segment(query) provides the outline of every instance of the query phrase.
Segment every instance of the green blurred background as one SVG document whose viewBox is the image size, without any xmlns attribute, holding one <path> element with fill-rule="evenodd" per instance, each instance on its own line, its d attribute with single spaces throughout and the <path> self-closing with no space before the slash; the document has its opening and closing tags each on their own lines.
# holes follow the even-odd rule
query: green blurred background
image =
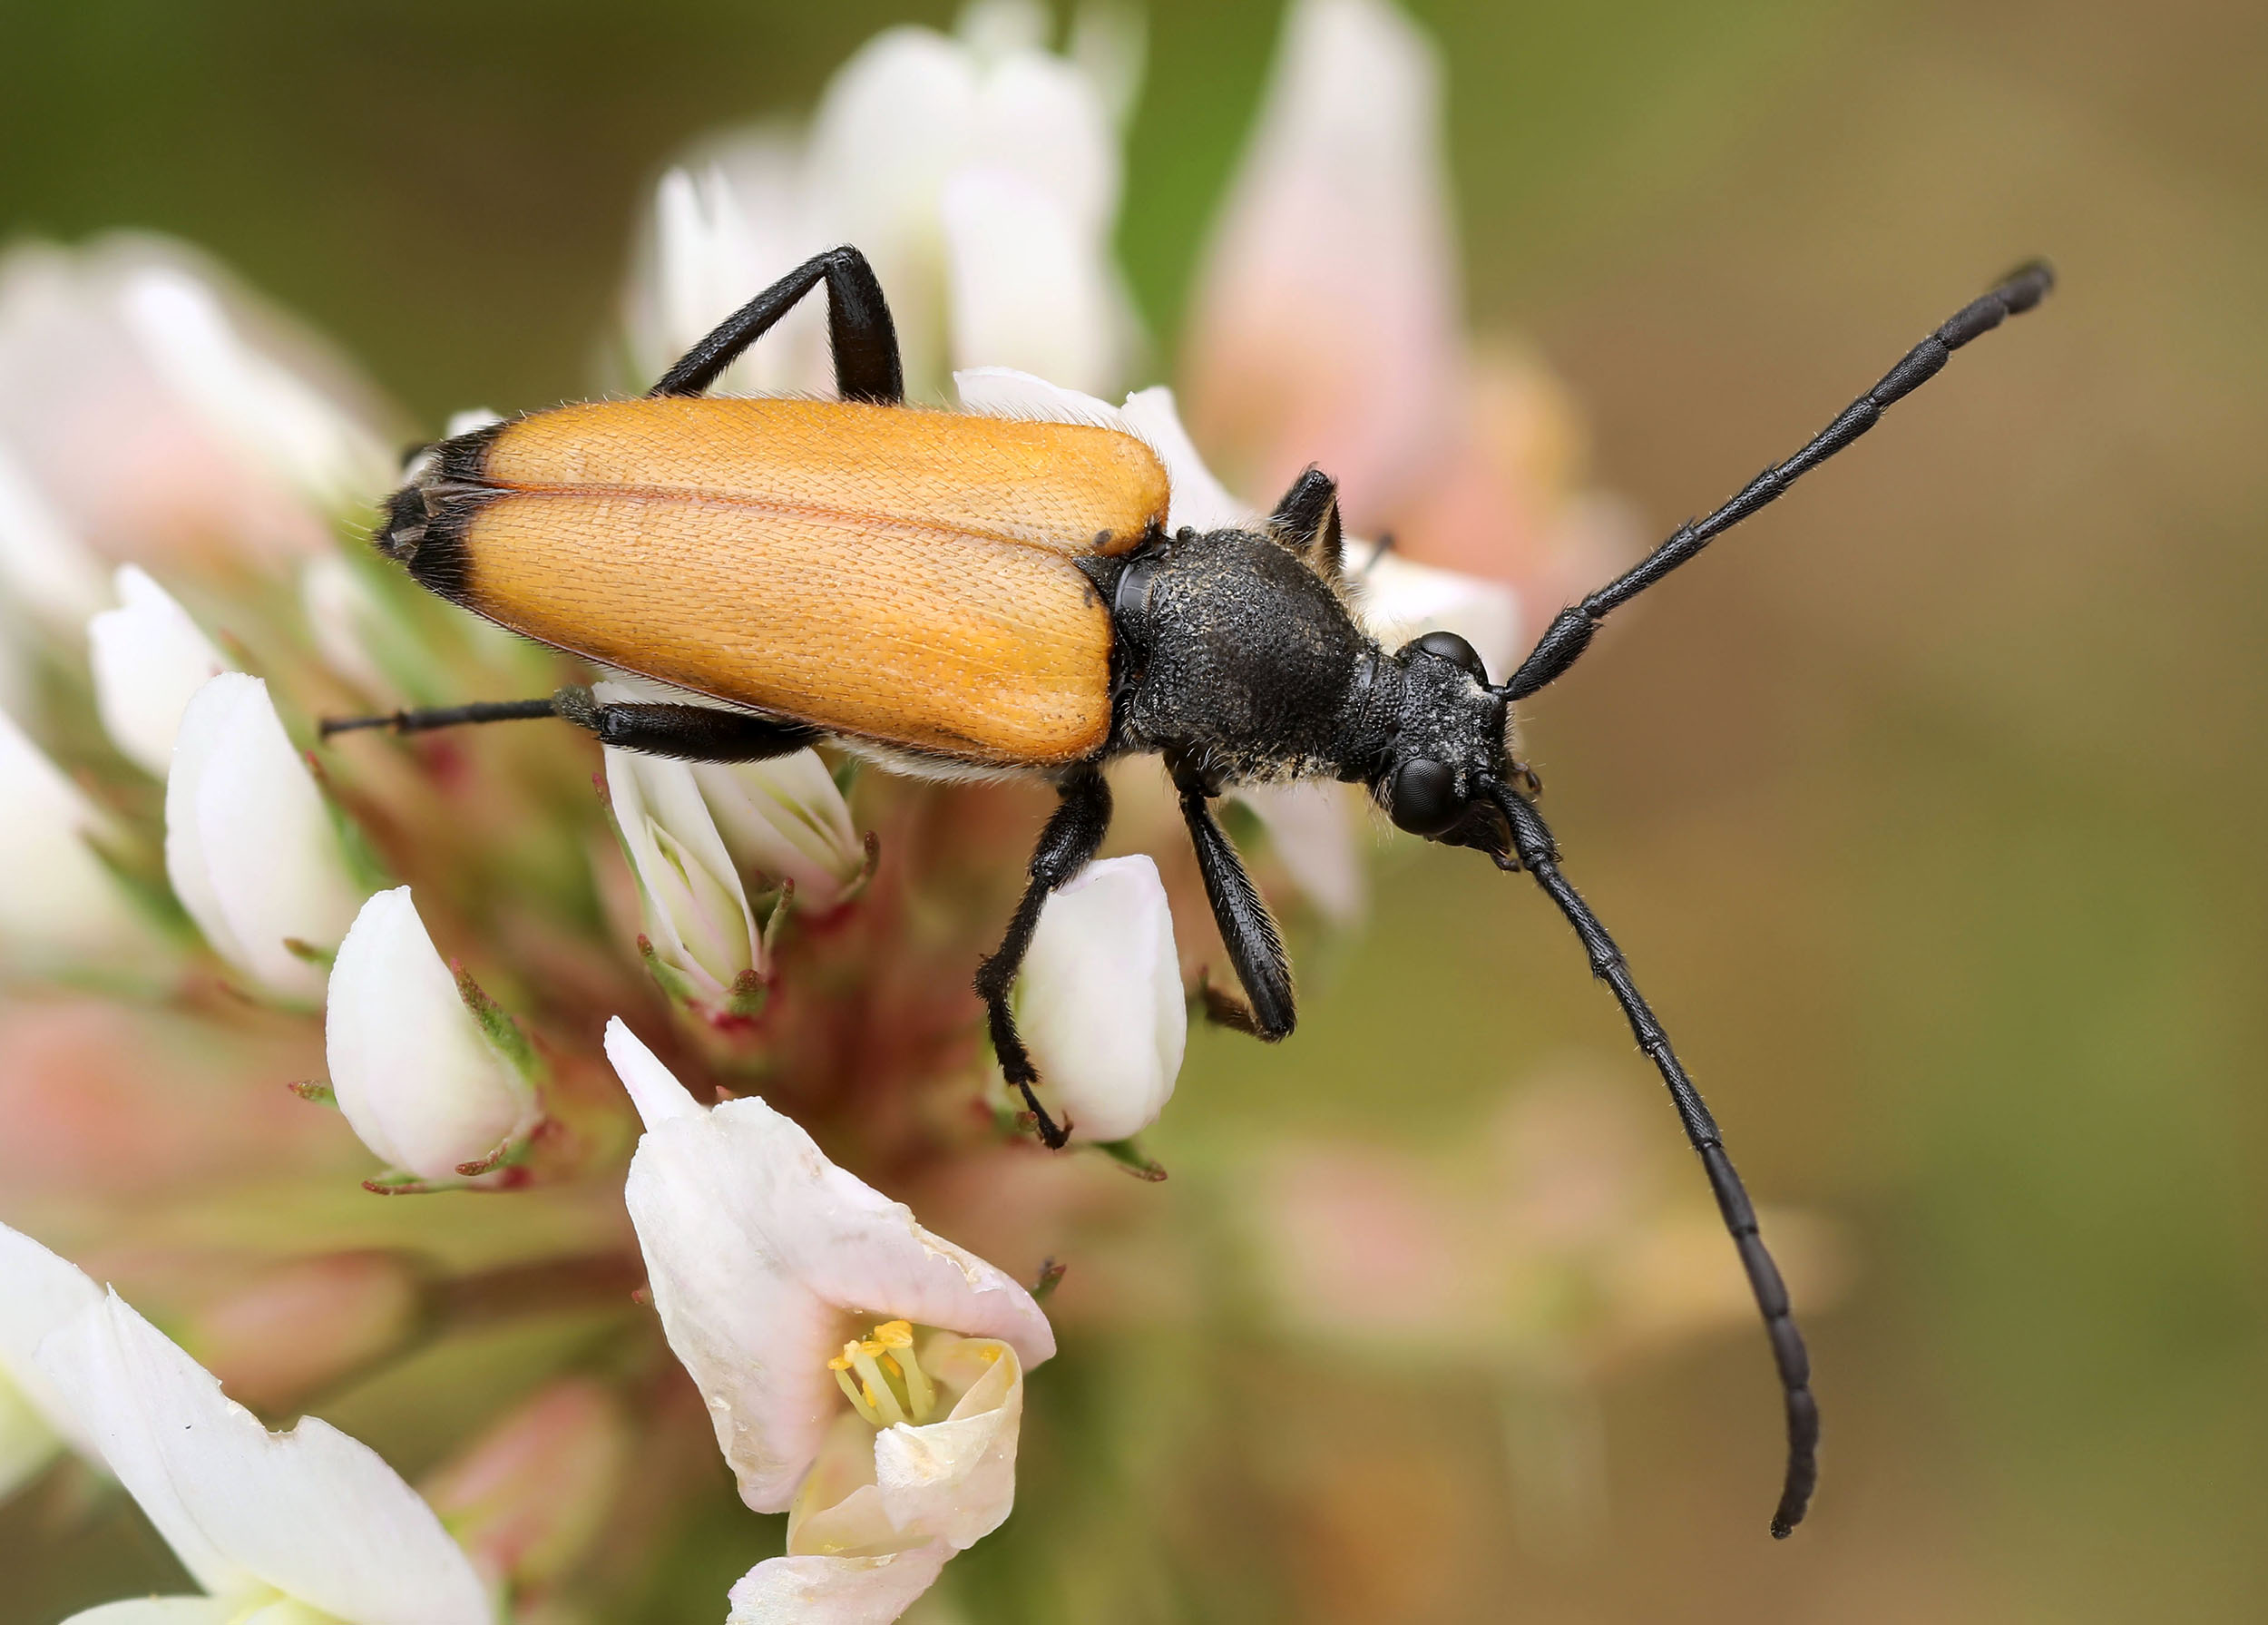
<svg viewBox="0 0 2268 1625">
<path fill-rule="evenodd" d="M 1474 320 L 1533 340 L 1590 415 L 1598 475 L 1664 529 L 1786 451 L 1942 315 L 2023 255 L 2050 253 L 2065 279 L 2049 307 L 1971 352 L 1854 452 L 1633 615 L 1530 723 L 1570 867 L 1621 936 L 1764 1199 L 1831 1214 L 1848 1229 L 1853 1283 L 1811 1329 L 1830 1435 L 1814 1521 L 1784 1546 L 1763 1538 L 1777 1451 L 1767 1363 L 1752 1335 L 1706 1343 L 1618 1376 L 1603 1395 L 1612 1517 L 1587 1548 L 1519 1547 L 1490 1516 L 1458 1521 L 1432 1561 L 1439 1584 L 1366 1598 L 1336 1530 L 1299 1499 L 1129 1470 L 1127 1496 L 1186 1495 L 1239 1540 L 1100 1618 L 2227 1621 L 2268 1617 L 2268 1342 L 2263 1326 L 2268 847 L 2262 839 L 2268 430 L 2268 9 L 2219 1 L 1679 5 L 1614 0 L 1590 6 L 1419 4 L 1447 52 L 1453 155 Z M 0 17 L 0 235 L 68 238 L 127 224 L 191 238 L 339 340 L 428 423 L 474 401 L 509 410 L 587 389 L 646 188 L 674 148 L 716 124 L 806 110 L 828 72 L 885 21 L 949 21 L 949 8 L 863 4 L 295 5 L 13 1 Z M 1154 1150 L 1214 1170 L 1287 1131 L 1352 1128 L 1419 1147 L 1455 1139 L 1508 1082 L 1573 1045 L 1637 1076 L 1607 1002 L 1539 897 L 1430 851 L 1394 861 L 1361 945 L 1310 966 L 1305 1024 L 1281 1051 L 1203 1035 Z M 1199 239 L 1254 108 L 1276 31 L 1275 11 L 1159 0 L 1131 149 L 1122 250 L 1154 332 L 1172 334 Z M 1399 1419 L 1451 1483 L 1493 1483 L 1492 1440 L 1418 1375 L 1266 1389 L 1241 1426 L 1298 1433 Z M 1051 1522 L 1027 1511 L 964 1563 L 978 1619 L 986 1576 L 1025 1560 L 1117 1573 L 1109 1522 Z M 728 1551 L 658 1619 L 718 1617 Z M 1233 1360 L 1160 1342 L 1206 1380 Z"/>
</svg>

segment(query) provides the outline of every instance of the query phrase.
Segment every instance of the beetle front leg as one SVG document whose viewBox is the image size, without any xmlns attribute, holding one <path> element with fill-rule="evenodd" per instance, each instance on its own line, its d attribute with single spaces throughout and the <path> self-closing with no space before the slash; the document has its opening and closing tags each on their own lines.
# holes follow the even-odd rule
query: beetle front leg
<svg viewBox="0 0 2268 1625">
<path fill-rule="evenodd" d="M 1073 877 L 1093 858 L 1108 829 L 1112 806 L 1109 786 L 1099 767 L 1081 763 L 1058 784 L 1062 801 L 1043 829 L 1029 867 L 1030 880 L 998 949 L 981 964 L 974 988 L 986 1003 L 990 1035 L 1005 1080 L 1021 1092 L 1045 1144 L 1057 1150 L 1067 1142 L 1069 1124 L 1057 1125 L 1038 1101 L 1033 1087 L 1040 1079 L 1016 1027 L 1007 997 L 1030 945 L 1049 894 Z"/>
<path fill-rule="evenodd" d="M 881 287 L 864 254 L 846 245 L 816 255 L 758 295 L 693 347 L 647 393 L 651 396 L 696 396 L 705 393 L 723 371 L 824 280 L 827 290 L 830 341 L 838 393 L 844 399 L 887 405 L 903 405 L 904 395 L 901 361 L 894 323 Z"/>
<path fill-rule="evenodd" d="M 1173 776 L 1215 919 L 1249 1004 L 1208 985 L 1202 990 L 1208 1014 L 1215 1021 L 1273 1043 L 1289 1035 L 1295 1023 L 1295 1004 L 1289 964 L 1276 924 L 1230 840 L 1212 813 L 1203 778 L 1185 767 L 1175 767 Z"/>
</svg>

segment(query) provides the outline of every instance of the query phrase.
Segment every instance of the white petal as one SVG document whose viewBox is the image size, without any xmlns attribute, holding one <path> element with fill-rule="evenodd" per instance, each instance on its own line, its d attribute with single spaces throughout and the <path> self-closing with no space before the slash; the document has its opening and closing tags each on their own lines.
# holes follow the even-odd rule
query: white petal
<svg viewBox="0 0 2268 1625">
<path fill-rule="evenodd" d="M 1123 407 L 1114 407 L 1099 398 L 1011 367 L 987 367 L 957 371 L 953 377 L 964 411 L 1030 421 L 1075 423 L 1118 429 L 1144 441 L 1157 453 L 1168 474 L 1170 493 L 1168 525 L 1171 531 L 1188 526 L 1203 532 L 1255 524 L 1256 511 L 1235 498 L 1208 470 L 1179 419 L 1172 389 L 1159 385 L 1128 396 Z"/>
<path fill-rule="evenodd" d="M 1131 431 L 1157 450 L 1168 471 L 1171 492 L 1168 528 L 1192 527 L 1201 532 L 1253 525 L 1257 512 L 1231 494 L 1206 465 L 1179 417 L 1173 391 L 1167 386 L 1156 386 L 1128 396 L 1122 414 Z"/>
<path fill-rule="evenodd" d="M 64 1395 L 50 1382 L 36 1362 L 36 1352 L 44 1338 L 103 1301 L 103 1290 L 73 1265 L 21 1233 L 0 1224 L 0 1385 L 11 1387 L 54 1435 L 98 1463 L 102 1457 L 90 1430 L 78 1420 Z"/>
<path fill-rule="evenodd" d="M 113 581 L 121 607 L 93 615 L 86 627 L 98 713 L 111 739 L 129 759 L 160 778 L 167 773 L 182 711 L 205 680 L 232 667 L 175 600 L 137 565 L 120 567 Z"/>
<path fill-rule="evenodd" d="M 94 553 L 75 535 L 14 455 L 0 445 L 0 583 L 8 597 L 53 631 L 68 634 L 83 626 L 88 616 L 108 604 L 109 594 Z"/>
<path fill-rule="evenodd" d="M 1235 788 L 1229 793 L 1254 811 L 1266 829 L 1273 851 L 1301 891 L 1331 920 L 1344 923 L 1361 915 L 1366 898 L 1366 876 L 1360 851 L 1360 826 L 1346 787 L 1328 781 L 1304 781 L 1279 785 L 1266 784 Z"/>
<path fill-rule="evenodd" d="M 856 243 L 870 259 L 890 301 L 912 389 L 917 394 L 935 387 L 944 355 L 944 317 L 938 200 L 946 179 L 965 162 L 973 137 L 978 71 L 968 49 L 926 29 L 904 26 L 886 30 L 860 49 L 830 81 L 812 120 L 807 175 L 816 226 L 827 240 Z"/>
<path fill-rule="evenodd" d="M 732 1587 L 727 1625 L 885 1625 L 897 1619 L 933 1584 L 954 1550 L 941 1541 L 884 1557 L 792 1556 L 770 1559 L 756 1566 Z"/>
<path fill-rule="evenodd" d="M 392 484 L 393 463 L 369 429 L 309 381 L 244 341 L 213 289 L 181 267 L 149 267 L 129 277 L 120 297 L 122 316 L 155 369 L 182 402 L 202 416 L 216 433 L 266 465 L 322 510 L 335 511 L 371 498 Z"/>
<path fill-rule="evenodd" d="M 383 612 L 354 566 L 337 553 L 326 553 L 308 561 L 300 575 L 300 607 L 318 652 L 333 671 L 372 697 L 395 699 L 397 687 L 388 679 L 371 652 L 367 631 Z"/>
<path fill-rule="evenodd" d="M 99 1436 L 112 1470 L 207 1591 L 242 1597 L 262 1586 L 361 1625 L 485 1625 L 492 1614 L 480 1581 L 429 1508 L 374 1451 L 316 1418 L 306 1418 L 289 1434 L 271 1434 L 249 1412 L 226 1399 L 215 1379 L 114 1294 L 46 1340 L 40 1362 Z"/>
<path fill-rule="evenodd" d="M 1374 524 L 1397 508 L 1441 451 L 1461 380 L 1460 297 L 1442 142 L 1438 59 L 1430 43 L 1401 11 L 1378 0 L 1303 0 L 1289 11 L 1261 113 L 1205 256 L 1185 351 L 1192 415 L 1216 449 L 1233 448 L 1253 479 L 1276 491 L 1312 460 L 1339 479 L 1352 524 Z"/>
<path fill-rule="evenodd" d="M 940 206 L 944 236 L 953 364 L 957 369 L 993 364 L 1026 370 L 1081 390 L 1108 390 L 1118 379 L 1119 337 L 1126 328 L 1106 243 L 1061 198 L 1033 179 L 1005 167 L 983 166 L 962 170 L 944 188 Z"/>
<path fill-rule="evenodd" d="M 32 1480 L 65 1448 L 65 1442 L 5 1373 L 0 1370 L 0 1502 L 5 1502 L 17 1488 Z"/>
<path fill-rule="evenodd" d="M 361 902 L 319 790 L 283 729 L 262 680 L 240 673 L 223 673 L 207 681 L 184 712 L 166 786 L 166 864 L 176 895 L 218 954 L 276 994 L 308 999 L 320 997 L 324 974 L 284 946 L 289 937 L 328 949 L 340 940 Z"/>
<path fill-rule="evenodd" d="M 105 1604 L 72 1615 L 63 1625 L 236 1625 L 240 1606 L 232 1601 L 203 1597 L 151 1597 Z"/>
<path fill-rule="evenodd" d="M 744 1501 L 761 1512 L 787 1506 L 842 1402 L 826 1362 L 838 1350 L 847 1316 L 894 1318 L 1005 1340 L 1029 1366 L 1052 1356 L 1053 1335 L 1031 1296 L 998 1269 L 921 1229 L 908 1210 L 828 1162 L 801 1129 L 754 1097 L 687 1115 L 666 1104 L 640 1142 L 625 1191 L 670 1346 L 705 1395 L 723 1453 L 738 1474 Z M 639 1057 L 640 1108 L 663 1095 Z"/>
<path fill-rule="evenodd" d="M 630 1094 L 645 1127 L 650 1130 L 672 1119 L 705 1116 L 708 1109 L 696 1102 L 682 1084 L 619 1017 L 611 1018 L 605 1030 L 604 1049 L 610 1062 Z"/>
<path fill-rule="evenodd" d="M 1016 986 L 1017 1023 L 1043 1082 L 1042 1094 L 1059 1105 L 1075 1138 L 1103 1142 L 1125 1140 L 1156 1121 L 1174 1089 L 1186 1043 L 1187 1014 L 1167 896 L 1151 858 L 1138 854 L 1093 863 L 1047 898 Z"/>
<path fill-rule="evenodd" d="M 937 1353 L 924 1349 L 925 1365 L 960 1361 L 976 1374 L 946 1418 L 922 1426 L 900 1424 L 877 1432 L 874 1444 L 877 1490 L 890 1522 L 900 1531 L 934 1536 L 962 1551 L 998 1528 L 1012 1509 L 1016 1457 L 1023 1399 L 1023 1378 L 1013 1350 L 990 1340 L 967 1339 Z"/>
<path fill-rule="evenodd" d="M 1061 386 L 1029 373 L 1006 367 L 982 367 L 956 371 L 952 377 L 963 408 L 970 413 L 1031 421 L 1082 424 L 1134 432 L 1122 411 L 1096 396 Z"/>
<path fill-rule="evenodd" d="M 1390 651 L 1426 631 L 1447 630 L 1463 636 L 1481 657 L 1492 680 L 1505 680 L 1520 651 L 1520 611 L 1516 594 L 1504 583 L 1411 561 L 1391 552 L 1380 557 L 1370 544 L 1351 542 L 1347 549 L 1347 575 L 1356 585 L 1356 596 L 1365 625 Z"/>
<path fill-rule="evenodd" d="M 840 790 L 823 759 L 807 749 L 769 760 L 734 764 L 696 764 L 691 770 L 727 848 L 739 868 L 795 883 L 797 909 L 825 913 L 866 866 L 866 855 Z"/>
<path fill-rule="evenodd" d="M 538 1113 L 534 1092 L 484 1035 L 416 913 L 407 886 L 370 897 L 341 943 L 328 981 L 325 1035 L 329 1072 L 339 1107 L 363 1142 L 389 1164 L 431 1180 L 444 1180 L 527 1131 Z"/>
<path fill-rule="evenodd" d="M 114 879 L 88 845 L 88 837 L 107 833 L 107 820 L 4 711 L 0 711 L 0 854 L 5 854 L 6 881 L 0 887 L 0 941 L 9 945 L 16 956 L 33 962 L 150 961 L 155 944 Z"/>
<path fill-rule="evenodd" d="M 1022 50 L 1002 56 L 982 73 L 974 100 L 971 142 L 965 161 L 971 167 L 1003 169 L 1020 174 L 1058 204 L 1070 228 L 1082 239 L 1100 245 L 1107 237 L 1118 207 L 1120 174 L 1119 141 L 1110 113 L 1091 82 L 1069 62 L 1039 50 Z"/>
</svg>

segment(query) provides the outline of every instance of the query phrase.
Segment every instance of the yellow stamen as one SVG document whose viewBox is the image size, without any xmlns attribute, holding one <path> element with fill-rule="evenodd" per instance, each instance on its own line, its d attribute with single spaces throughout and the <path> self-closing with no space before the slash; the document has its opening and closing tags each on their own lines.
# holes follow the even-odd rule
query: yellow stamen
<svg viewBox="0 0 2268 1625">
<path fill-rule="evenodd" d="M 878 1427 L 910 1422 L 915 1425 L 927 1422 L 937 1408 L 938 1396 L 934 1384 L 915 1355 L 914 1329 L 909 1321 L 894 1320 L 875 1325 L 868 1337 L 845 1343 L 840 1354 L 827 1362 L 839 1385 L 864 1420 Z"/>
</svg>

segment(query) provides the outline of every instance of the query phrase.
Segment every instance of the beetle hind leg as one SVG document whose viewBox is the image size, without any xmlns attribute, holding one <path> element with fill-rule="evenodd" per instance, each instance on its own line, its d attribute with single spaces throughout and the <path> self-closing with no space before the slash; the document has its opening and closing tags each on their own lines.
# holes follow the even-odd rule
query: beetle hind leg
<svg viewBox="0 0 2268 1625">
<path fill-rule="evenodd" d="M 1030 880 L 998 949 L 980 964 L 974 988 L 985 1002 L 991 1038 L 1005 1080 L 1021 1092 L 1045 1144 L 1057 1150 L 1067 1142 L 1069 1123 L 1058 1126 L 1041 1105 L 1033 1089 L 1040 1078 L 1017 1028 L 1007 997 L 1030 945 L 1048 896 L 1079 873 L 1098 851 L 1111 818 L 1111 795 L 1100 768 L 1088 763 L 1073 768 L 1061 783 L 1061 803 L 1044 827 L 1029 866 Z"/>
<path fill-rule="evenodd" d="M 756 296 L 688 351 L 648 392 L 650 396 L 697 396 L 705 393 L 724 371 L 819 284 L 825 283 L 828 300 L 830 341 L 838 393 L 844 399 L 887 405 L 903 405 L 904 395 L 901 360 L 894 325 L 881 287 L 864 254 L 847 244 L 816 255 Z"/>
<path fill-rule="evenodd" d="M 398 734 L 493 721 L 557 717 L 594 733 L 603 744 L 640 753 L 691 761 L 728 762 L 760 760 L 789 754 L 819 741 L 821 732 L 806 725 L 748 713 L 689 703 L 629 703 L 598 700 L 587 687 L 571 685 L 544 699 L 406 710 L 363 717 L 323 720 L 318 729 L 325 739 L 342 732 L 384 728 Z"/>
</svg>

